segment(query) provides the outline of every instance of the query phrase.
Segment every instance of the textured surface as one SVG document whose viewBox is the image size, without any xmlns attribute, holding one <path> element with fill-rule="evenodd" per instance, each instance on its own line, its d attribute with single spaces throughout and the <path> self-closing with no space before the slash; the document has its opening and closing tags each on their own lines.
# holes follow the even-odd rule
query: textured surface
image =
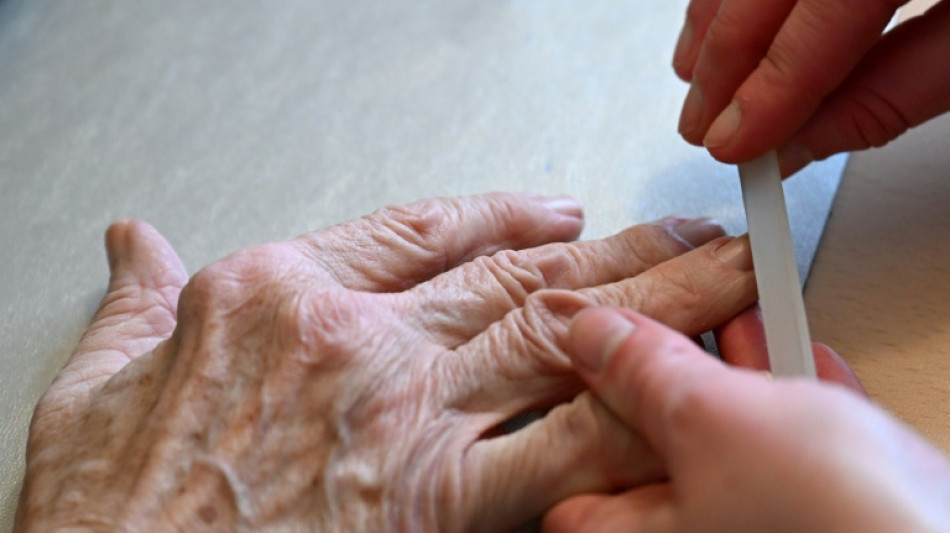
<svg viewBox="0 0 950 533">
<path fill-rule="evenodd" d="M 717 216 L 734 232 L 745 231 L 736 170 L 712 162 L 703 151 L 684 144 L 674 130 L 685 87 L 668 66 L 686 1 L 412 1 L 325 0 L 270 3 L 167 0 L 63 2 L 1 0 L 0 5 L 0 274 L 0 403 L 0 529 L 8 529 L 19 484 L 26 431 L 32 406 L 64 361 L 91 316 L 108 278 L 101 237 L 110 220 L 131 216 L 147 219 L 166 235 L 192 271 L 241 246 L 283 238 L 364 214 L 382 205 L 403 203 L 422 197 L 505 190 L 571 194 L 585 202 L 589 224 L 584 238 L 601 237 L 631 224 L 673 213 Z M 840 157 L 812 168 L 788 184 L 789 205 L 802 270 L 813 252 L 844 162 Z"/>
<path fill-rule="evenodd" d="M 835 347 L 853 367 L 873 399 L 899 417 L 946 452 L 950 453 L 950 266 L 950 208 L 950 154 L 947 150 L 947 140 L 950 136 L 950 115 L 944 115 L 914 130 L 884 148 L 856 154 L 848 167 L 806 291 L 806 304 L 814 338 Z M 936 0 L 915 0 L 900 10 L 902 20 L 919 15 L 935 4 Z"/>
<path fill-rule="evenodd" d="M 950 207 L 950 154 L 947 150 L 947 140 L 950 136 L 950 115 L 944 115 L 883 149 L 855 155 L 848 169 L 806 292 L 806 304 L 814 339 L 835 347 L 855 370 L 873 399 L 915 428 L 946 452 L 950 452 Z"/>
</svg>

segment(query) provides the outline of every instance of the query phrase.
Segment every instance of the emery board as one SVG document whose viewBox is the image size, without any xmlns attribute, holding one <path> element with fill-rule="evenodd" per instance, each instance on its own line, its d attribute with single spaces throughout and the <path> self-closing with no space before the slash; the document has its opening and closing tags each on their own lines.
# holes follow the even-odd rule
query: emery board
<svg viewBox="0 0 950 533">
<path fill-rule="evenodd" d="M 794 249 L 777 157 L 773 150 L 756 159 L 739 165 L 739 171 L 760 305 L 762 313 L 772 376 L 779 377 L 816 377 L 816 372 Z"/>
</svg>

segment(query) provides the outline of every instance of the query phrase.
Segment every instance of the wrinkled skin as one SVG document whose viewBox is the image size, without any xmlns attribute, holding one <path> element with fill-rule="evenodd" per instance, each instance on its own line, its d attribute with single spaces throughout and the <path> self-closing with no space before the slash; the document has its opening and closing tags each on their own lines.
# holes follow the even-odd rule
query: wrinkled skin
<svg viewBox="0 0 950 533">
<path fill-rule="evenodd" d="M 637 485 L 662 475 L 646 443 L 586 392 L 564 351 L 570 318 L 580 309 L 599 303 L 634 308 L 690 335 L 710 329 L 748 306 L 756 297 L 746 239 L 722 238 L 722 228 L 709 221 L 671 218 L 634 227 L 606 240 L 573 243 L 583 226 L 581 208 L 572 199 L 496 194 L 483 196 L 423 201 L 282 242 L 243 250 L 188 277 L 172 248 L 154 229 L 141 221 L 119 221 L 106 232 L 111 278 L 107 296 L 71 358 L 37 406 L 30 431 L 26 477 L 16 520 L 20 531 L 45 531 L 71 526 L 100 530 L 387 530 L 498 531 L 519 525 L 569 495 Z M 500 434 L 498 426 L 521 412 L 553 406 L 545 418 L 511 434 Z"/>
</svg>

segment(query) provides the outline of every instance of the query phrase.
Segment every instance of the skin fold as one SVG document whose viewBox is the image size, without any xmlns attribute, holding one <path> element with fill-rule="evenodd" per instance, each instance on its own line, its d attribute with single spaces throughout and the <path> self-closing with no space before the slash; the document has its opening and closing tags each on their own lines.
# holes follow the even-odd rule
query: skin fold
<svg viewBox="0 0 950 533">
<path fill-rule="evenodd" d="M 367 217 L 293 239 L 241 250 L 189 277 L 170 245 L 149 224 L 131 219 L 112 224 L 105 237 L 112 279 L 102 304 L 71 358 L 38 404 L 30 429 L 25 480 L 17 516 L 16 531 L 86 530 L 359 531 L 496 531 L 514 528 L 571 495 L 619 490 L 662 479 L 666 474 L 649 444 L 585 388 L 567 355 L 571 319 L 579 310 L 604 304 L 634 309 L 690 336 L 709 330 L 747 308 L 756 298 L 747 240 L 723 237 L 722 227 L 707 219 L 671 218 L 636 226 L 603 240 L 575 242 L 584 224 L 580 206 L 572 199 L 492 193 L 473 197 L 426 200 L 404 207 L 385 208 Z M 514 433 L 499 434 L 498 426 L 522 412 L 549 407 L 547 416 Z"/>
<path fill-rule="evenodd" d="M 827 347 L 815 346 L 816 364 L 824 383 L 802 380 L 771 379 L 760 371 L 730 367 L 708 356 L 686 337 L 649 318 L 627 309 L 601 307 L 581 311 L 572 324 L 570 353 L 578 371 L 595 395 L 614 415 L 647 439 L 668 475 L 661 481 L 608 494 L 586 494 L 562 501 L 544 517 L 546 532 L 679 532 L 706 531 L 945 532 L 950 521 L 950 463 L 932 445 L 867 400 L 851 372 Z M 719 331 L 719 346 L 728 362 L 759 368 L 766 359 L 756 309 L 741 314 Z"/>
</svg>

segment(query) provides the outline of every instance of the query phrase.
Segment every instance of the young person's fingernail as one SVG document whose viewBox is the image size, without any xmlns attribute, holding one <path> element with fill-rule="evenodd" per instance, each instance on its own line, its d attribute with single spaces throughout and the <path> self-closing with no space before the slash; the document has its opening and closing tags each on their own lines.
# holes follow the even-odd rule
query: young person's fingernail
<svg viewBox="0 0 950 533">
<path fill-rule="evenodd" d="M 686 17 L 675 47 L 673 63 L 674 68 L 678 71 L 685 68 L 685 63 L 688 52 L 690 51 L 695 40 L 694 26 L 690 17 Z"/>
<path fill-rule="evenodd" d="M 693 82 L 688 92 L 682 109 L 678 126 L 678 130 L 681 135 L 687 136 L 695 133 L 699 125 L 702 113 L 703 105 L 703 99 L 702 90 L 696 82 Z"/>
<path fill-rule="evenodd" d="M 813 154 L 804 146 L 797 144 L 789 144 L 778 150 L 778 158 L 783 177 L 786 177 L 802 169 L 814 160 Z"/>
<path fill-rule="evenodd" d="M 706 134 L 702 144 L 708 148 L 716 148 L 724 146 L 730 142 L 740 127 L 742 117 L 740 107 L 736 101 L 732 101 L 720 114 L 713 122 Z"/>
<path fill-rule="evenodd" d="M 616 310 L 608 308 L 598 308 L 594 310 L 585 311 L 581 322 L 575 321 L 571 328 L 574 361 L 589 372 L 596 373 L 604 368 L 617 350 L 635 328 L 635 324 Z"/>
</svg>

